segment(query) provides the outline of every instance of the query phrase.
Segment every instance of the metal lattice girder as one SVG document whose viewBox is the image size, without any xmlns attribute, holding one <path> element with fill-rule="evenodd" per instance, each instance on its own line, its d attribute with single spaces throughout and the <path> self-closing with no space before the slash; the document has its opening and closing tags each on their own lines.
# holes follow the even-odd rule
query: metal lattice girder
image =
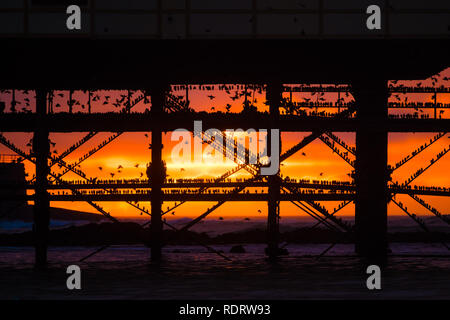
<svg viewBox="0 0 450 320">
<path fill-rule="evenodd" d="M 212 208 L 207 210 L 205 213 L 198 217 L 195 221 L 195 223 L 199 222 L 200 220 L 204 218 L 208 215 L 214 210 L 216 209 L 224 203 L 225 201 L 221 203 L 219 203 Z M 322 210 L 321 210 L 320 206 L 313 202 L 309 202 L 309 203 L 313 208 L 321 213 L 325 216 L 330 218 L 330 217 L 329 213 Z M 331 218 L 330 220 L 332 220 L 339 225 L 343 228 L 347 230 L 351 229 L 346 225 L 345 225 L 338 220 L 332 217 Z M 249 172 L 253 174 L 253 173 L 249 171 Z M 192 226 L 193 224 L 189 225 Z M 245 167 L 244 167 L 244 168 L 248 169 Z M 294 202 L 293 203 L 296 205 Z"/>
<path fill-rule="evenodd" d="M 425 224 L 423 220 L 415 215 L 416 214 L 411 214 L 402 204 L 397 202 L 393 199 L 390 200 L 393 202 L 403 211 L 417 223 L 424 231 L 429 233 L 431 232 Z M 450 249 L 450 248 L 446 243 L 442 242 L 441 242 L 449 251 Z"/>
<path fill-rule="evenodd" d="M 441 138 L 446 135 L 446 132 L 442 132 L 444 133 L 440 133 L 431 139 L 429 143 L 424 143 L 426 144 L 421 147 L 420 147 L 414 151 L 409 155 L 401 160 L 396 166 L 394 166 L 392 170 L 394 171 L 396 170 L 405 164 L 425 150 Z"/>
<path fill-rule="evenodd" d="M 149 190 L 145 191 L 142 189 L 151 189 L 148 179 L 136 181 L 118 180 L 98 180 L 85 178 L 90 181 L 75 183 L 68 180 L 62 180 L 78 190 L 102 190 L 105 192 L 117 195 L 122 193 L 118 189 L 134 189 L 136 194 L 148 194 Z M 241 181 L 217 182 L 186 182 L 188 181 L 165 183 L 162 185 L 162 189 L 167 189 L 171 190 L 181 188 L 185 188 L 191 190 L 186 194 L 200 194 L 198 190 L 204 190 L 212 188 L 233 188 L 245 185 L 247 187 L 265 187 L 268 185 L 264 182 L 245 179 Z M 321 183 L 314 181 L 311 183 L 302 181 L 298 182 L 285 179 L 280 182 L 281 186 L 288 186 L 297 189 L 329 190 L 333 193 L 340 192 L 353 193 L 355 190 L 355 186 L 345 182 L 327 183 Z M 440 188 L 424 186 L 404 187 L 405 188 L 388 186 L 388 191 L 393 194 L 450 196 L 450 188 Z M 35 189 L 36 184 L 17 182 L 19 183 L 10 183 L 0 184 L 0 189 L 11 188 L 16 188 Z M 54 182 L 46 186 L 46 190 L 63 190 L 68 188 L 64 185 Z M 169 192 L 165 194 L 174 194 Z M 222 192 L 226 194 L 229 192 Z"/>
<path fill-rule="evenodd" d="M 346 155 L 347 154 L 341 154 L 340 152 L 336 151 L 334 147 L 325 139 L 321 136 L 319 136 L 320 139 L 337 153 L 342 158 L 346 161 L 353 167 L 354 167 L 354 162 L 349 159 Z M 349 151 L 349 152 L 354 154 L 353 150 L 346 145 L 338 141 L 340 140 L 332 134 L 327 135 L 339 143 L 342 146 Z M 322 214 L 326 214 L 329 213 L 324 211 L 317 203 L 312 202 L 310 203 L 316 210 L 320 210 Z M 424 147 L 426 148 L 427 147 L 436 141 L 444 135 L 445 134 L 441 134 L 428 145 Z M 433 163 L 424 170 L 424 171 L 430 167 Z M 425 149 L 421 149 L 419 152 L 423 151 Z M 347 230 L 348 229 L 346 225 L 344 226 Z M 413 157 L 418 154 L 417 153 L 413 155 Z M 207 215 L 211 212 L 209 212 L 205 214 Z M 443 151 L 445 152 L 444 155 L 447 151 Z M 422 172 L 418 173 L 421 174 Z"/>
<path fill-rule="evenodd" d="M 428 169 L 432 166 L 438 161 L 446 154 L 450 151 L 450 146 L 447 150 L 447 148 L 444 148 L 444 150 L 437 154 L 436 160 L 434 160 L 434 158 L 431 160 L 429 165 L 428 165 L 424 168 L 422 168 L 415 172 L 412 176 L 413 177 L 409 179 L 402 184 L 400 185 L 405 186 L 406 186 L 416 179 Z"/>
<path fill-rule="evenodd" d="M 283 154 L 280 157 L 280 163 L 282 162 L 300 150 L 326 132 L 325 130 L 320 130 L 322 131 L 316 131 L 303 138 L 303 140 L 288 150 Z M 343 111 L 334 116 L 334 117 L 339 119 L 347 117 L 351 114 L 356 111 L 356 107 L 352 107 L 345 110 Z"/>
<path fill-rule="evenodd" d="M 352 200 L 348 201 L 345 201 L 334 210 L 330 215 L 333 216 L 339 211 L 349 204 L 353 202 Z M 319 221 L 319 222 L 312 226 L 312 228 L 314 228 L 321 224 L 322 222 Z M 326 220 L 329 218 L 327 217 L 326 216 L 324 220 Z"/>
<path fill-rule="evenodd" d="M 409 93 L 450 93 L 450 89 L 445 87 L 414 86 L 394 85 L 388 85 L 388 93 L 402 93 L 404 94 Z M 285 87 L 285 92 L 289 91 L 296 92 L 319 92 L 338 93 L 336 92 L 352 93 L 352 89 L 350 85 L 338 85 L 340 86 L 333 85 L 321 86 L 302 85 L 299 87 L 289 88 Z"/>
<path fill-rule="evenodd" d="M 60 174 L 57 176 L 61 177 L 71 171 L 75 173 L 84 178 L 86 178 L 86 176 L 81 170 L 76 168 L 77 166 L 83 162 L 110 143 L 119 137 L 122 133 L 117 133 L 115 134 L 110 136 L 101 143 L 86 153 L 77 161 L 71 164 L 67 164 L 66 162 L 61 159 L 59 160 L 54 158 L 50 158 L 52 159 L 57 163 L 65 167 L 67 168 Z"/>
<path fill-rule="evenodd" d="M 59 160 L 63 160 L 65 158 L 70 154 L 76 150 L 89 140 L 97 134 L 94 132 L 89 132 L 89 133 L 76 143 L 71 146 L 65 150 L 65 151 L 60 154 L 50 163 L 50 167 L 51 167 L 56 164 Z"/>
<path fill-rule="evenodd" d="M 178 101 L 171 93 L 167 93 L 166 97 L 166 101 L 165 105 L 166 109 L 172 112 L 179 112 L 188 111 L 190 110 L 189 106 L 184 103 Z"/>
<path fill-rule="evenodd" d="M 425 208 L 435 215 L 437 217 L 448 224 L 450 224 L 450 220 L 448 216 L 442 214 L 436 209 L 430 205 L 422 199 L 415 195 L 408 195 L 415 200 Z"/>
<path fill-rule="evenodd" d="M 318 221 L 318 224 L 322 223 L 328 228 L 331 230 L 339 232 L 341 231 L 334 225 L 328 222 L 327 219 L 329 217 L 323 218 L 308 207 L 306 205 L 299 201 L 292 201 L 292 205 L 293 204 L 300 209 L 313 218 Z"/>
<path fill-rule="evenodd" d="M 354 161 L 348 158 L 348 151 L 344 153 L 341 153 L 339 149 L 332 143 L 328 140 L 328 137 L 324 137 L 322 134 L 319 138 L 322 142 L 332 149 L 335 153 L 353 167 L 354 167 Z"/>
<path fill-rule="evenodd" d="M 407 162 L 409 161 L 426 149 L 441 138 L 446 135 L 446 132 L 440 133 L 434 137 L 427 143 L 421 147 L 420 147 L 414 151 L 409 155 L 402 160 L 398 165 L 393 168 L 393 171 L 397 169 Z M 422 205 L 429 210 L 439 218 L 446 222 L 446 223 L 450 223 L 450 220 L 446 217 L 442 215 L 435 209 L 429 206 L 423 199 L 419 198 L 415 195 L 410 195 L 411 197 Z M 333 140 L 337 142 L 351 153 L 354 154 L 354 152 L 344 143 L 340 143 L 336 136 L 331 133 L 327 133 Z M 340 153 L 337 150 L 336 153 L 354 167 L 354 162 L 351 162 L 345 155 Z M 324 141 L 323 137 L 321 135 L 320 139 L 330 147 L 334 150 L 334 147 L 328 141 Z M 418 173 L 418 175 L 422 174 L 425 170 L 432 166 L 436 162 L 434 161 L 427 167 L 422 171 Z M 418 177 L 418 176 L 411 180 L 408 184 Z M 441 157 L 448 151 L 444 151 Z M 436 161 L 441 158 L 439 157 Z"/>
<path fill-rule="evenodd" d="M 326 132 L 325 135 L 326 135 L 340 145 L 346 149 L 350 154 L 355 155 L 355 149 L 349 146 L 341 139 L 337 136 L 331 132 Z"/>
<path fill-rule="evenodd" d="M 305 201 L 305 202 L 317 211 L 319 212 L 325 217 L 344 230 L 348 232 L 352 232 L 352 226 L 345 223 L 341 220 L 337 218 L 333 215 L 329 213 L 326 209 L 322 207 L 317 203 L 313 201 Z M 299 190 L 294 187 L 291 186 L 283 188 L 288 190 L 292 193 L 299 193 Z"/>
<path fill-rule="evenodd" d="M 299 143 L 280 156 L 280 162 L 284 161 L 289 157 L 294 154 L 313 141 L 318 137 L 326 131 L 320 132 L 314 132 L 306 137 Z M 355 111 L 355 108 L 350 108 L 343 111 L 335 116 L 336 118 L 346 117 Z M 218 203 L 213 210 L 208 210 L 198 218 L 202 218 L 196 221 L 196 223 L 204 218 L 224 203 Z M 249 171 L 252 175 L 256 175 L 252 171 L 252 170 L 248 168 L 248 164 L 241 167 Z M 232 161 L 236 160 L 233 155 Z M 244 145 L 243 149 L 248 151 Z M 261 167 L 261 164 L 258 164 L 257 167 Z M 223 150 L 218 150 L 221 151 Z"/>
<path fill-rule="evenodd" d="M 100 150 L 110 142 L 115 139 L 123 133 L 115 134 L 109 137 L 96 147 L 91 150 L 84 155 L 79 161 L 71 165 L 67 165 L 63 160 L 67 156 L 87 142 L 100 132 L 90 132 L 78 142 L 70 147 L 65 151 L 56 157 L 51 157 L 51 162 L 49 168 L 53 167 L 57 163 L 64 165 L 67 169 L 60 175 L 60 177 L 73 170 L 75 167 L 98 151 Z M 142 94 L 137 97 L 134 101 L 132 101 L 130 105 L 122 108 L 122 112 L 125 110 L 129 110 L 135 106 L 146 97 Z M 33 177 L 32 181 L 35 179 Z M 72 167 L 72 169 L 68 168 Z"/>
<path fill-rule="evenodd" d="M 31 157 L 31 156 L 27 154 L 23 151 L 7 140 L 4 136 L 0 134 L 0 142 L 2 143 L 18 154 L 25 158 L 34 164 L 37 163 Z M 108 218 L 115 222 L 117 222 L 115 218 L 113 218 L 110 214 L 105 211 L 99 206 L 91 201 L 87 201 L 88 205 L 89 204 L 102 214 Z M 57 181 L 62 184 L 66 184 L 69 189 L 76 194 L 80 194 L 76 189 L 72 187 L 68 184 L 52 173 L 50 171 L 49 174 L 50 175 Z"/>
<path fill-rule="evenodd" d="M 300 145 L 307 144 L 314 140 L 309 140 L 316 136 L 314 133 L 304 139 L 299 145 L 295 146 L 289 150 L 288 151 L 288 152 L 281 156 L 281 159 L 285 159 L 287 158 L 287 154 L 293 154 L 302 148 L 295 149 Z M 248 166 L 246 166 L 242 168 L 244 168 L 248 171 L 253 175 L 255 175 L 255 172 L 258 172 L 258 169 L 255 165 L 255 168 L 252 167 L 252 168 L 254 172 L 248 170 Z M 248 149 L 244 147 L 244 149 L 246 152 L 245 158 L 250 156 L 249 151 Z M 348 115 L 346 114 L 351 114 L 352 110 L 346 110 L 341 114 Z M 230 156 L 224 151 L 224 155 L 228 155 L 232 160 L 235 160 L 234 154 Z M 202 217 L 207 215 L 213 211 L 214 210 L 208 210 L 204 215 L 203 213 Z M 346 160 L 353 166 L 353 163 L 347 158 L 348 159 L 344 158 Z M 313 207 L 315 207 L 317 211 L 318 205 L 314 203 Z M 328 213 L 326 213 L 322 211 L 322 214 L 326 215 Z M 239 159 L 244 162 L 245 162 L 245 159 Z M 169 211 L 174 209 L 175 208 L 171 208 Z M 319 134 L 318 137 L 322 137 Z M 335 139 L 334 135 L 332 138 Z M 215 146 L 215 144 L 212 145 Z M 341 155 L 340 152 L 339 155 Z"/>
<path fill-rule="evenodd" d="M 413 176 L 414 177 L 401 185 L 403 186 L 407 186 L 413 181 L 426 171 L 429 168 L 433 165 L 447 153 L 450 149 L 445 149 L 439 153 L 435 161 L 433 157 L 433 159 L 428 166 L 423 169 L 418 170 Z M 426 228 L 425 223 L 415 216 L 415 214 L 411 214 L 404 208 L 396 202 L 393 198 L 395 195 L 394 193 L 389 200 L 393 202 L 398 206 L 412 218 L 426 231 L 428 231 L 427 226 Z M 412 195 L 413 198 L 427 208 L 427 204 L 422 199 L 418 200 L 413 196 Z M 441 218 L 440 213 L 439 215 L 432 211 L 436 215 Z M 444 245 L 448 248 L 445 244 Z"/>
<path fill-rule="evenodd" d="M 107 139 L 99 146 L 95 148 L 83 156 L 76 165 L 77 165 L 109 143 L 115 139 L 122 134 L 122 132 L 111 136 Z M 142 212 L 147 214 L 151 216 L 151 214 L 146 210 L 142 208 L 138 205 L 133 204 L 130 200 L 125 202 L 138 209 Z M 208 246 L 201 244 L 209 250 L 218 254 L 226 259 L 230 260 L 225 256 L 219 252 Z M 87 180 L 92 180 L 88 178 L 82 171 L 78 169 L 74 172 Z M 144 95 L 138 97 L 131 105 L 128 110 L 135 105 L 144 98 Z M 164 221 L 163 223 L 171 228 L 176 230 L 176 228 Z M 98 206 L 93 203 L 87 202 L 96 207 L 96 209 L 103 213 L 103 212 L 99 210 Z M 107 192 L 111 192 L 108 189 L 103 189 Z M 94 253 L 94 254 L 103 250 L 100 249 Z M 93 254 L 89 255 L 90 256 Z"/>
<path fill-rule="evenodd" d="M 200 221 L 207 216 L 216 209 L 226 202 L 227 201 L 220 201 L 211 208 L 210 208 L 204 213 L 190 222 L 180 229 L 180 231 L 185 231 Z M 232 194 L 238 193 L 245 189 L 246 188 L 245 184 L 244 186 L 238 187 L 234 189 L 231 193 Z M 262 179 L 262 177 L 260 176 L 255 176 L 251 179 L 254 180 Z"/>
<path fill-rule="evenodd" d="M 17 153 L 33 163 L 35 162 L 31 157 L 21 150 L 13 145 L 13 144 L 8 142 L 7 139 L 0 135 L 0 141 Z M 106 217 L 112 221 L 116 223 L 121 223 L 113 217 L 101 207 L 93 202 L 88 200 L 84 200 L 89 204 Z M 60 183 L 65 185 L 76 195 L 83 196 L 79 191 L 75 189 L 69 184 L 60 179 L 60 177 L 53 174 L 54 173 L 49 173 L 54 179 Z M 228 260 L 231 260 L 221 253 L 211 247 L 201 243 L 200 244 L 208 249 L 208 250 L 217 254 Z M 71 170 L 85 179 L 89 180 L 84 173 L 80 170 L 75 171 Z M 82 259 L 82 261 L 93 255 L 107 248 L 107 246 L 101 248 L 92 254 Z M 129 204 L 150 215 L 151 214 L 142 209 L 138 206 L 136 206 L 132 203 L 127 201 Z M 176 228 L 164 221 L 163 223 L 173 229 L 178 231 Z M 61 163 L 61 160 L 57 162 Z"/>
</svg>

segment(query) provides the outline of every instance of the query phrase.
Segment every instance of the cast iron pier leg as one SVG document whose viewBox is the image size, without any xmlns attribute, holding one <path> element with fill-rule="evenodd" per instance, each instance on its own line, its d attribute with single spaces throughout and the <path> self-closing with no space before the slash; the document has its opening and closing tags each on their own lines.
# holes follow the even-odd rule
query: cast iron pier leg
<svg viewBox="0 0 450 320">
<path fill-rule="evenodd" d="M 162 187 L 165 177 L 165 168 L 162 159 L 162 133 L 161 126 L 157 126 L 152 129 L 151 138 L 151 170 L 150 174 L 151 194 L 151 223 L 150 227 L 151 245 L 151 260 L 155 262 L 160 261 L 163 241 L 162 203 L 163 199 Z M 155 117 L 159 117 L 162 115 L 165 98 L 166 88 L 163 86 L 159 87 L 155 87 L 150 90 L 152 106 L 151 115 Z"/>
<path fill-rule="evenodd" d="M 362 257 L 374 262 L 384 262 L 387 254 L 387 203 L 388 198 L 387 187 L 388 174 L 387 165 L 388 136 L 386 125 L 388 114 L 387 104 L 388 97 L 387 82 L 383 80 L 364 80 L 353 84 L 353 91 L 357 108 L 357 116 L 360 122 L 356 134 L 356 160 L 355 167 L 356 199 L 355 204 L 356 252 Z"/>
<path fill-rule="evenodd" d="M 49 209 L 50 205 L 47 190 L 47 176 L 49 172 L 48 162 L 49 150 L 49 132 L 45 125 L 46 103 L 47 91 L 40 89 L 36 91 L 36 108 L 39 126 L 34 133 L 33 142 L 33 150 L 36 161 L 36 184 L 34 206 L 34 211 L 33 230 L 35 249 L 35 266 L 38 268 L 44 268 L 47 263 L 47 253 L 49 226 Z"/>
<path fill-rule="evenodd" d="M 267 232 L 267 244 L 268 244 L 266 252 L 270 259 L 275 259 L 279 254 L 279 206 L 280 184 L 280 178 L 278 175 L 268 175 L 268 209 Z M 282 85 L 279 83 L 272 83 L 267 86 L 266 98 L 269 104 L 271 120 L 276 121 L 279 117 L 279 109 L 282 97 Z M 268 134 L 267 143 L 268 154 L 271 157 L 280 155 L 273 155 L 271 148 L 271 134 L 269 130 Z M 281 150 L 281 136 L 279 140 L 280 146 L 279 150 Z M 279 173 L 279 165 L 278 170 L 277 174 Z"/>
</svg>

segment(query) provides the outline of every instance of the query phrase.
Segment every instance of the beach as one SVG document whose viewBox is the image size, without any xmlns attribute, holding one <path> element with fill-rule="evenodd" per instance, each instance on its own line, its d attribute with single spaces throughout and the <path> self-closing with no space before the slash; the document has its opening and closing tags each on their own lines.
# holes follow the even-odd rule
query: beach
<svg viewBox="0 0 450 320">
<path fill-rule="evenodd" d="M 164 259 L 160 264 L 150 264 L 150 250 L 144 246 L 113 246 L 81 263 L 77 260 L 94 251 L 96 247 L 49 247 L 49 268 L 45 271 L 36 271 L 33 267 L 34 252 L 32 247 L 0 247 L 0 299 L 20 300 L 25 299 L 157 299 L 165 300 L 182 299 L 392 299 L 450 299 L 450 261 L 447 250 L 438 244 L 411 243 L 407 244 L 394 243 L 390 246 L 394 256 L 389 257 L 387 266 L 382 268 L 382 290 L 368 290 L 366 286 L 367 276 L 359 258 L 353 254 L 353 244 L 338 244 L 323 257 L 318 260 L 316 256 L 326 248 L 326 244 L 288 245 L 290 256 L 284 256 L 276 263 L 269 262 L 264 256 L 264 244 L 244 245 L 246 253 L 236 254 L 229 253 L 231 245 L 215 245 L 215 249 L 223 251 L 233 261 L 228 261 L 200 246 L 166 246 L 163 251 Z M 66 269 L 71 263 L 81 267 L 82 290 L 67 290 L 66 285 Z"/>
</svg>

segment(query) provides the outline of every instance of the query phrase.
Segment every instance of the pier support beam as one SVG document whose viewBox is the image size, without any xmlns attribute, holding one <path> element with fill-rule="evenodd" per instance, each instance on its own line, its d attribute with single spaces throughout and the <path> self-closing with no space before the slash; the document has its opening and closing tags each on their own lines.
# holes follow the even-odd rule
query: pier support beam
<svg viewBox="0 0 450 320">
<path fill-rule="evenodd" d="M 357 116 L 360 122 L 356 132 L 356 148 L 355 177 L 356 189 L 355 212 L 355 249 L 357 254 L 373 263 L 381 263 L 385 261 L 387 253 L 387 205 L 388 197 L 387 188 L 388 172 L 387 168 L 388 134 L 382 125 L 388 118 L 388 93 L 387 82 L 383 80 L 363 79 L 352 84 L 353 92 L 357 108 Z"/>
<path fill-rule="evenodd" d="M 38 123 L 43 125 L 38 127 L 34 134 L 33 141 L 33 150 L 36 161 L 36 184 L 34 205 L 33 232 L 35 248 L 35 266 L 38 268 L 44 268 L 47 264 L 47 253 L 49 226 L 50 215 L 49 210 L 50 205 L 47 190 L 47 186 L 48 182 L 47 178 L 49 171 L 48 163 L 49 151 L 49 132 L 45 125 L 44 119 L 46 114 L 46 103 L 47 91 L 40 89 L 36 91 L 36 109 L 39 120 Z"/>
<path fill-rule="evenodd" d="M 161 125 L 153 128 L 151 135 L 151 163 L 149 175 L 151 190 L 151 215 L 150 234 L 151 260 L 154 262 L 160 261 L 163 242 L 162 201 L 163 203 L 162 183 L 163 185 L 166 175 L 166 168 L 162 158 L 162 134 Z M 157 86 L 159 87 L 154 87 L 149 90 L 152 105 L 151 112 L 152 116 L 158 117 L 162 114 L 165 101 L 166 90 L 166 86 Z"/>
<path fill-rule="evenodd" d="M 279 214 L 280 178 L 278 175 L 270 175 L 268 178 L 268 209 L 267 232 L 267 245 L 266 253 L 271 260 L 276 259 L 280 252 L 279 245 Z M 279 109 L 282 97 L 282 83 L 271 83 L 267 85 L 266 98 L 268 102 L 270 110 L 270 115 L 272 120 L 277 120 L 279 117 Z M 269 130 L 267 138 L 267 153 L 270 157 L 279 156 L 274 154 L 271 147 L 272 143 L 272 138 Z M 280 146 L 278 150 L 281 150 L 281 136 L 278 141 Z M 277 174 L 279 173 L 279 165 L 278 170 Z"/>
</svg>

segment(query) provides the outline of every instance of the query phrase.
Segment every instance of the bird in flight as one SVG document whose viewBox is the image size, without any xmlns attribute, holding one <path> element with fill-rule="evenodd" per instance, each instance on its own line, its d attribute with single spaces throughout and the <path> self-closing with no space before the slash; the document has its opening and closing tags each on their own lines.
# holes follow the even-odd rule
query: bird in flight
<svg viewBox="0 0 450 320">
<path fill-rule="evenodd" d="M 103 169 L 100 165 L 98 168 L 101 172 Z"/>
<path fill-rule="evenodd" d="M 216 97 L 212 95 L 208 95 L 208 98 L 212 100 Z"/>
</svg>

